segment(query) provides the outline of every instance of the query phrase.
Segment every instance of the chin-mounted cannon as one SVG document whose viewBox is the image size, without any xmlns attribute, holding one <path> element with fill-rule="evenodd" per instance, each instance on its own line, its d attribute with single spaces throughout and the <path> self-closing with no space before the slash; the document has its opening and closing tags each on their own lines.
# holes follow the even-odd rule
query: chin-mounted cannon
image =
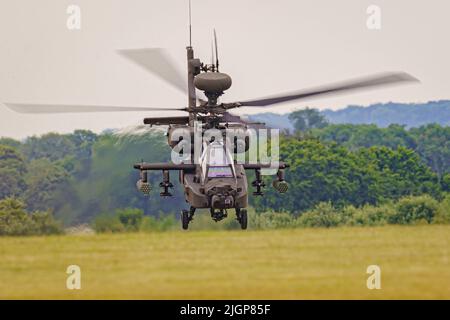
<svg viewBox="0 0 450 320">
<path fill-rule="evenodd" d="M 286 193 L 288 190 L 289 186 L 284 177 L 284 171 L 283 169 L 279 169 L 277 173 L 277 179 L 276 179 L 272 182 L 272 186 L 280 193 Z"/>
<path fill-rule="evenodd" d="M 137 182 L 136 185 L 137 189 L 145 195 L 149 195 L 151 191 L 151 187 L 148 181 L 148 172 L 143 170 L 141 170 L 140 173 L 140 178 Z"/>
<path fill-rule="evenodd" d="M 163 181 L 158 185 L 162 188 L 162 193 L 161 191 L 160 196 L 165 197 L 170 197 L 173 195 L 168 190 L 173 188 L 173 184 L 170 181 L 170 174 L 168 170 L 163 170 Z"/>
</svg>

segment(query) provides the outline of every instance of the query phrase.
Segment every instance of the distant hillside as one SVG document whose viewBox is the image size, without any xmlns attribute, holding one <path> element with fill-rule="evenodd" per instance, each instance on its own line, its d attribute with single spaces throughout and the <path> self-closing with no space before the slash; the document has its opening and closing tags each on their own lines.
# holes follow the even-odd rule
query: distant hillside
<svg viewBox="0 0 450 320">
<path fill-rule="evenodd" d="M 344 109 L 334 111 L 332 110 L 323 110 L 322 112 L 331 123 L 340 124 L 344 123 L 353 124 L 375 124 L 380 127 L 386 127 L 393 123 L 400 124 L 410 127 L 417 127 L 431 123 L 437 123 L 443 126 L 450 126 L 450 100 L 443 100 L 441 101 L 436 101 L 420 104 L 409 104 L 395 103 L 375 104 L 367 107 L 357 106 L 349 106 Z M 289 114 L 262 113 L 260 114 L 249 116 L 250 120 L 264 122 L 270 126 L 286 129 L 292 129 L 293 127 L 288 118 Z"/>
</svg>

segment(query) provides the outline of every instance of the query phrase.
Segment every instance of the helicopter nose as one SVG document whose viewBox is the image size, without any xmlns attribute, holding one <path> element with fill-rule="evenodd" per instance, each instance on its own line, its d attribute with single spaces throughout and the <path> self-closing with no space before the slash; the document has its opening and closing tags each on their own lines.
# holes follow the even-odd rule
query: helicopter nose
<svg viewBox="0 0 450 320">
<path fill-rule="evenodd" d="M 222 195 L 213 195 L 211 199 L 211 202 L 212 208 L 219 209 L 229 209 L 234 207 L 234 200 L 233 196 L 229 195 L 228 196 Z"/>
</svg>

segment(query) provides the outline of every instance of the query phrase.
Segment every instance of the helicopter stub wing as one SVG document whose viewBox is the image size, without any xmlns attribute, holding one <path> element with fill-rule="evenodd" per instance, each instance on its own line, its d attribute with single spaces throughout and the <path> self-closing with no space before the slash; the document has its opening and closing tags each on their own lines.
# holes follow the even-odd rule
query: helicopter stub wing
<svg viewBox="0 0 450 320">
<path fill-rule="evenodd" d="M 265 169 L 274 169 L 273 166 L 273 164 L 265 164 L 258 163 L 254 164 L 245 164 L 243 165 L 244 169 L 248 170 Z M 287 164 L 283 162 L 279 162 L 278 165 L 278 169 L 285 169 L 290 167 L 289 164 Z"/>
<path fill-rule="evenodd" d="M 138 163 L 134 165 L 135 169 L 143 171 L 155 170 L 172 171 L 186 170 L 185 171 L 195 170 L 196 166 L 195 164 L 185 164 L 163 163 Z"/>
</svg>

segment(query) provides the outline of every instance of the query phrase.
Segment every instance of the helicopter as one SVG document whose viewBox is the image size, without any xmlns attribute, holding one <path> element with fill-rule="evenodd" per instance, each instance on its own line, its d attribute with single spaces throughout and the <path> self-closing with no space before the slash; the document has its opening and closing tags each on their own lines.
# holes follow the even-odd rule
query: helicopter
<svg viewBox="0 0 450 320">
<path fill-rule="evenodd" d="M 290 165 L 283 162 L 269 163 L 254 162 L 250 163 L 236 161 L 235 154 L 248 152 L 250 143 L 247 133 L 248 129 L 268 129 L 263 123 L 250 122 L 229 112 L 231 109 L 250 107 L 269 107 L 282 103 L 333 94 L 353 92 L 357 90 L 418 81 L 416 78 L 404 72 L 387 72 L 327 85 L 260 98 L 227 103 L 219 100 L 232 85 L 232 77 L 220 71 L 217 36 L 214 29 L 211 63 L 205 63 L 195 56 L 192 41 L 191 9 L 189 5 L 189 44 L 186 48 L 187 76 L 187 85 L 166 52 L 160 48 L 120 50 L 120 54 L 188 95 L 187 107 L 177 108 L 128 107 L 112 106 L 91 106 L 3 103 L 9 108 L 17 112 L 34 114 L 49 113 L 109 112 L 184 111 L 186 116 L 168 117 L 152 117 L 144 119 L 144 124 L 152 126 L 167 126 L 167 137 L 169 146 L 185 159 L 177 162 L 159 163 L 136 162 L 133 167 L 139 171 L 139 179 L 136 184 L 138 190 L 146 195 L 150 195 L 151 187 L 148 177 L 148 171 L 162 171 L 162 182 L 158 185 L 161 189 L 160 197 L 172 197 L 171 190 L 174 186 L 170 179 L 170 172 L 178 172 L 179 181 L 184 189 L 185 199 L 190 209 L 181 211 L 181 223 L 184 230 L 188 229 L 197 209 L 209 209 L 212 219 L 217 222 L 222 220 L 228 216 L 228 210 L 234 210 L 241 228 L 245 230 L 248 226 L 248 216 L 247 212 L 249 191 L 246 171 L 253 170 L 255 179 L 251 184 L 254 188 L 253 196 L 264 196 L 263 170 L 270 169 L 276 173 L 272 185 L 281 194 L 288 192 L 288 184 L 285 179 L 285 171 Z M 196 142 L 193 138 L 197 131 L 202 135 L 208 130 L 215 130 L 216 135 Z M 230 138 L 225 134 L 232 129 L 241 133 Z M 203 92 L 205 98 L 201 98 L 199 93 Z"/>
</svg>

